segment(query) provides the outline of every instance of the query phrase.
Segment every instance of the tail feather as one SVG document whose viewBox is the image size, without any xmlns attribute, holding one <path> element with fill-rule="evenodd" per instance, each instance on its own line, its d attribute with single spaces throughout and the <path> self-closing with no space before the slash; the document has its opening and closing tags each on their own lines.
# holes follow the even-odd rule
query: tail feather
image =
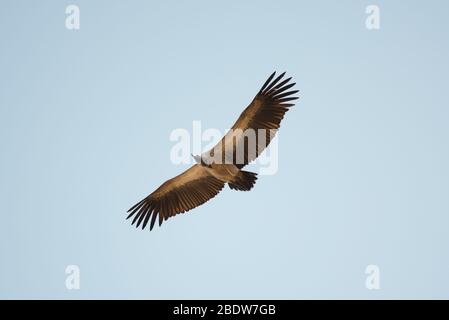
<svg viewBox="0 0 449 320">
<path fill-rule="evenodd" d="M 229 187 L 234 190 L 247 191 L 251 190 L 255 183 L 257 179 L 257 174 L 252 172 L 244 171 L 240 171 L 238 175 L 236 176 L 234 180 L 228 183 Z"/>
</svg>

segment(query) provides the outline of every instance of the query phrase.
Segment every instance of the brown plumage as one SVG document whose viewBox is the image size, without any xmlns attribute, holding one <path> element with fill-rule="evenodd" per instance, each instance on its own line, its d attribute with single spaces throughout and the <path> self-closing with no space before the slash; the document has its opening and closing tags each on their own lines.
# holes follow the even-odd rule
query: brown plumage
<svg viewBox="0 0 449 320">
<path fill-rule="evenodd" d="M 249 191 L 254 185 L 258 175 L 254 173 L 240 170 L 246 165 L 257 158 L 272 140 L 286 112 L 294 104 L 290 102 L 299 98 L 294 96 L 299 90 L 290 90 L 296 83 L 289 83 L 291 78 L 282 80 L 285 72 L 273 80 L 275 72 L 269 77 L 248 107 L 244 110 L 232 128 L 216 146 L 196 159 L 198 163 L 179 175 L 165 182 L 151 194 L 128 210 L 129 214 L 127 219 L 133 217 L 132 224 L 141 225 L 143 230 L 149 221 L 151 231 L 159 215 L 159 226 L 165 220 L 177 214 L 186 212 L 206 202 L 217 195 L 223 188 L 226 183 L 234 190 Z M 255 146 L 251 143 L 250 134 L 244 136 L 243 132 L 251 133 L 250 129 L 262 134 L 254 134 Z M 267 131 L 257 131 L 263 128 Z"/>
<path fill-rule="evenodd" d="M 201 155 L 205 162 L 210 162 L 216 156 L 216 152 L 220 152 L 221 159 L 222 163 L 234 163 L 240 169 L 258 157 L 265 149 L 274 137 L 280 126 L 280 123 L 289 108 L 295 104 L 290 102 L 299 98 L 294 96 L 299 90 L 287 91 L 295 85 L 295 83 L 289 83 L 291 77 L 281 81 L 285 72 L 272 81 L 276 73 L 274 73 L 268 78 L 258 93 L 250 104 L 241 114 L 231 129 L 221 141 L 209 151 Z M 242 135 L 247 129 L 255 129 L 253 130 L 265 129 L 265 141 L 259 141 L 259 135 L 255 135 L 256 144 L 257 148 L 252 149 L 248 147 L 248 138 Z M 245 150 L 240 154 L 245 159 L 238 159 L 236 152 L 238 150 Z"/>
</svg>

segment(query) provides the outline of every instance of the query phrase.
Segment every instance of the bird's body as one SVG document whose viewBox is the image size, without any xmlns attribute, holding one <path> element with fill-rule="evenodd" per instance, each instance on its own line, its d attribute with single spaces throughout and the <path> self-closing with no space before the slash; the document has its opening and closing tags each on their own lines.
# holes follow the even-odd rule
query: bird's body
<svg viewBox="0 0 449 320">
<path fill-rule="evenodd" d="M 157 216 L 159 216 L 159 226 L 165 220 L 177 214 L 187 212 L 216 196 L 227 183 L 231 189 L 245 191 L 251 190 L 257 179 L 257 174 L 241 170 L 246 165 L 257 158 L 261 152 L 265 149 L 273 138 L 286 112 L 293 104 L 287 103 L 298 98 L 293 96 L 298 90 L 286 91 L 296 83 L 289 84 L 290 78 L 281 81 L 285 72 L 273 80 L 275 72 L 267 80 L 251 103 L 242 113 L 232 128 L 215 147 L 201 155 L 194 157 L 197 163 L 179 175 L 165 182 L 151 194 L 128 210 L 128 218 L 134 217 L 132 223 L 138 226 L 142 223 L 143 229 L 151 219 L 150 230 L 154 226 Z"/>
<path fill-rule="evenodd" d="M 237 175 L 239 174 L 240 170 L 233 164 L 216 164 L 214 163 L 209 166 L 204 166 L 207 172 L 214 177 L 225 183 L 228 183 L 234 180 Z"/>
</svg>

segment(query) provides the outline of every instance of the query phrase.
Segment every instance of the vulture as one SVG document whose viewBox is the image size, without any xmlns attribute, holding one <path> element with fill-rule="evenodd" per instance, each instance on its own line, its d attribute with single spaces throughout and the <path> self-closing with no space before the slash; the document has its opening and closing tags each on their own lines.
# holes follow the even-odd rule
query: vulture
<svg viewBox="0 0 449 320">
<path fill-rule="evenodd" d="M 257 158 L 269 144 L 273 138 L 286 112 L 294 105 L 293 101 L 299 98 L 295 95 L 299 90 L 289 90 L 296 84 L 290 82 L 291 77 L 284 79 L 285 72 L 275 78 L 276 72 L 273 72 L 266 81 L 247 108 L 243 111 L 231 129 L 212 149 L 198 156 L 193 156 L 196 164 L 177 176 L 164 182 L 159 188 L 129 209 L 127 219 L 133 218 L 132 224 L 144 229 L 150 221 L 150 230 L 152 230 L 158 217 L 159 226 L 167 219 L 176 215 L 190 210 L 201 205 L 214 197 L 223 189 L 226 184 L 233 190 L 249 191 L 254 186 L 258 174 L 242 170 L 244 166 Z"/>
</svg>

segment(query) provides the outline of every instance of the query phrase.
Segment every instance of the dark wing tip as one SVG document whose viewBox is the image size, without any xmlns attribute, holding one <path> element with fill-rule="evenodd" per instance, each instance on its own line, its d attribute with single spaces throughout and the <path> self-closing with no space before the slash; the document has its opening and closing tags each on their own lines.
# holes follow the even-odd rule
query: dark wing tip
<svg viewBox="0 0 449 320">
<path fill-rule="evenodd" d="M 138 208 L 138 206 L 142 205 L 142 204 L 146 199 L 146 198 L 142 200 L 137 203 L 129 209 L 126 211 L 129 212 L 133 211 L 133 210 Z"/>
<path fill-rule="evenodd" d="M 262 93 L 270 82 L 274 77 L 276 73 L 276 71 L 274 71 L 265 82 L 259 92 L 260 93 Z"/>
<path fill-rule="evenodd" d="M 299 97 L 295 96 L 294 97 L 290 97 L 284 98 L 277 100 L 277 102 L 281 103 L 290 101 L 299 99 Z"/>
<path fill-rule="evenodd" d="M 282 79 L 286 72 L 284 72 L 278 76 L 275 80 L 271 81 L 267 87 L 263 90 L 262 91 L 263 94 L 265 94 L 271 90 L 278 82 Z"/>
</svg>

